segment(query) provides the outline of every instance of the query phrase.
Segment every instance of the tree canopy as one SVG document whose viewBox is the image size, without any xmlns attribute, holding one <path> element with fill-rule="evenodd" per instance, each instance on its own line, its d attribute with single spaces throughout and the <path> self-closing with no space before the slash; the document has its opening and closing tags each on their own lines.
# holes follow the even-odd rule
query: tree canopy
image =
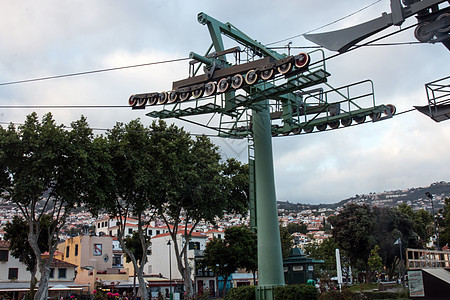
<svg viewBox="0 0 450 300">
<path fill-rule="evenodd" d="M 256 235 L 248 228 L 241 226 L 227 228 L 225 231 L 225 239 L 214 239 L 208 243 L 204 252 L 204 257 L 199 262 L 199 266 L 209 268 L 218 276 L 222 276 L 225 283 L 228 277 L 239 268 L 243 268 L 251 272 L 255 275 L 257 268 L 257 246 Z"/>
<path fill-rule="evenodd" d="M 95 139 L 84 117 L 72 123 L 72 130 L 67 131 L 63 125 L 57 125 L 50 113 L 44 115 L 40 123 L 36 113 L 29 114 L 24 123 L 17 128 L 12 124 L 6 129 L 0 128 L 0 188 L 2 196 L 16 204 L 20 210 L 29 227 L 28 240 L 37 260 L 41 276 L 35 299 L 46 300 L 48 293 L 48 285 L 49 267 L 56 249 L 58 233 L 64 225 L 67 217 L 75 206 L 86 204 L 87 208 L 94 213 L 100 200 L 104 198 L 110 187 L 106 182 L 111 173 L 104 161 L 108 159 L 104 156 L 103 145 L 101 138 Z M 42 260 L 38 240 L 42 230 L 41 221 L 47 214 L 52 216 L 48 229 L 48 235 L 49 259 Z"/>
<path fill-rule="evenodd" d="M 352 267 L 361 266 L 368 271 L 369 269 L 368 260 L 372 249 L 377 246 L 380 248 L 379 254 L 382 260 L 383 265 L 387 267 L 392 276 L 399 261 L 399 251 L 397 247 L 394 247 L 394 242 L 401 237 L 403 247 L 403 251 L 407 248 L 421 248 L 422 246 L 418 236 L 414 229 L 414 222 L 409 216 L 400 209 L 385 207 L 370 207 L 366 205 L 349 204 L 336 216 L 328 218 L 333 226 L 332 234 L 339 248 L 345 250 L 350 260 Z M 369 277 L 369 271 L 365 274 Z"/>
</svg>

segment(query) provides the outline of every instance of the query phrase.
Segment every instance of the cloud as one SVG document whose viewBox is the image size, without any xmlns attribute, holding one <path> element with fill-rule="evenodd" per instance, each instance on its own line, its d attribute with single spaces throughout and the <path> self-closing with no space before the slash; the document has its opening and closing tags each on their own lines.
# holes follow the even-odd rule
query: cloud
<svg viewBox="0 0 450 300">
<path fill-rule="evenodd" d="M 264 44 L 285 40 L 270 46 L 283 46 L 292 40 L 293 52 L 311 51 L 300 47 L 313 45 L 298 35 L 328 23 L 334 23 L 318 31 L 323 32 L 357 24 L 366 20 L 380 16 L 383 11 L 389 11 L 389 1 L 383 1 L 339 22 L 334 21 L 374 2 L 342 0 L 337 5 L 324 0 L 279 2 L 266 0 L 260 1 L 148 1 L 132 2 L 103 0 L 97 1 L 44 1 L 2 1 L 0 5 L 0 83 L 26 79 L 168 60 L 187 57 L 191 50 L 203 55 L 211 44 L 208 28 L 197 21 L 197 14 L 202 11 L 222 22 L 229 22 L 246 34 Z M 446 167 L 450 122 L 436 123 L 420 113 L 410 112 L 385 121 L 314 134 L 273 138 L 273 153 L 278 199 L 304 203 L 335 202 L 355 194 L 425 185 L 450 178 Z M 415 106 L 428 104 L 423 84 L 449 75 L 445 63 L 449 51 L 441 45 L 420 44 L 395 46 L 364 47 L 326 60 L 326 70 L 331 73 L 328 83 L 333 89 L 369 78 L 373 82 L 376 104 L 395 104 L 399 113 Z M 130 94 L 170 90 L 173 81 L 188 77 L 188 61 L 178 62 L 22 84 L 0 86 L 0 105 L 126 105 Z M 84 114 L 93 128 L 110 128 L 117 122 L 126 122 L 139 117 L 146 125 L 154 120 L 144 115 L 151 110 L 133 111 L 129 108 L 91 109 L 56 109 L 51 109 L 57 122 L 67 125 Z M 235 157 L 247 162 L 247 140 L 233 140 L 213 137 L 224 157 Z M 50 109 L 23 108 L 19 109 L 0 109 L 0 122 L 23 122 L 26 115 L 36 110 L 41 116 Z M 414 41 L 413 28 L 379 41 L 391 43 Z M 216 132 L 197 125 L 168 119 L 194 133 L 216 134 Z M 219 124 L 218 116 L 202 116 L 191 119 L 213 127 Z M 397 26 L 376 36 L 398 31 Z M 412 18 L 401 27 L 412 25 L 416 20 Z M 227 47 L 237 45 L 225 37 Z M 335 53 L 324 50 L 325 57 L 332 57 Z"/>
</svg>

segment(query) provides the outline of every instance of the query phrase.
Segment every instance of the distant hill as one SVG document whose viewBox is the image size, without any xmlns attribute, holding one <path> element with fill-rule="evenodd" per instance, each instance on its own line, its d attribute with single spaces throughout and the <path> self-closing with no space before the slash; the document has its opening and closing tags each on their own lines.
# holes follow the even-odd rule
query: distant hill
<svg viewBox="0 0 450 300">
<path fill-rule="evenodd" d="M 381 193 L 372 193 L 359 195 L 339 201 L 339 202 L 331 204 L 321 204 L 315 205 L 311 204 L 291 203 L 290 202 L 278 201 L 278 209 L 289 211 L 316 210 L 334 210 L 350 203 L 364 204 L 376 206 L 388 206 L 392 207 L 397 206 L 402 202 L 408 204 L 415 210 L 422 208 L 430 210 L 431 206 L 431 201 L 425 194 L 426 191 L 433 195 L 434 201 L 435 211 L 443 207 L 445 198 L 450 198 L 450 183 L 442 181 L 440 182 L 434 183 L 427 187 L 409 188 L 405 190 L 386 191 Z"/>
</svg>

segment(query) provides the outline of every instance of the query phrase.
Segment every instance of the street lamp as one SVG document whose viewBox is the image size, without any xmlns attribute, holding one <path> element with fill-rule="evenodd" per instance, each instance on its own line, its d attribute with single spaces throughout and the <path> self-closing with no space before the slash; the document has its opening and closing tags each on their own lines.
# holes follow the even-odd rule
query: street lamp
<svg viewBox="0 0 450 300">
<path fill-rule="evenodd" d="M 170 239 L 167 243 L 167 244 L 169 247 L 169 295 L 170 299 L 173 299 L 172 294 L 172 286 L 171 288 L 172 279 L 171 262 L 171 242 Z"/>
<path fill-rule="evenodd" d="M 437 250 L 440 250 L 439 241 L 439 237 L 437 229 L 437 224 L 435 216 L 434 207 L 433 195 L 428 192 L 425 192 L 426 196 L 430 199 L 432 208 L 432 211 L 434 223 L 435 234 L 436 236 Z"/>
</svg>

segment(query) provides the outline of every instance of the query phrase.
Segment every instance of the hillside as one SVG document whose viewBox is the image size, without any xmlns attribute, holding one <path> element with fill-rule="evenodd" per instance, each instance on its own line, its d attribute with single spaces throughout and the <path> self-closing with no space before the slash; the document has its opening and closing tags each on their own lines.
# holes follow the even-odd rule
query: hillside
<svg viewBox="0 0 450 300">
<path fill-rule="evenodd" d="M 329 209 L 334 210 L 349 203 L 365 204 L 377 206 L 396 206 L 403 202 L 411 206 L 415 210 L 423 208 L 424 209 L 431 209 L 431 200 L 425 195 L 425 191 L 431 193 L 434 197 L 434 205 L 436 211 L 444 206 L 444 198 L 450 198 L 450 183 L 442 181 L 440 182 L 434 183 L 427 187 L 409 188 L 405 190 L 386 191 L 381 193 L 372 193 L 360 195 L 345 199 L 333 204 L 320 204 L 316 205 L 278 201 L 278 208 L 290 211 L 315 210 L 324 210 Z"/>
</svg>

